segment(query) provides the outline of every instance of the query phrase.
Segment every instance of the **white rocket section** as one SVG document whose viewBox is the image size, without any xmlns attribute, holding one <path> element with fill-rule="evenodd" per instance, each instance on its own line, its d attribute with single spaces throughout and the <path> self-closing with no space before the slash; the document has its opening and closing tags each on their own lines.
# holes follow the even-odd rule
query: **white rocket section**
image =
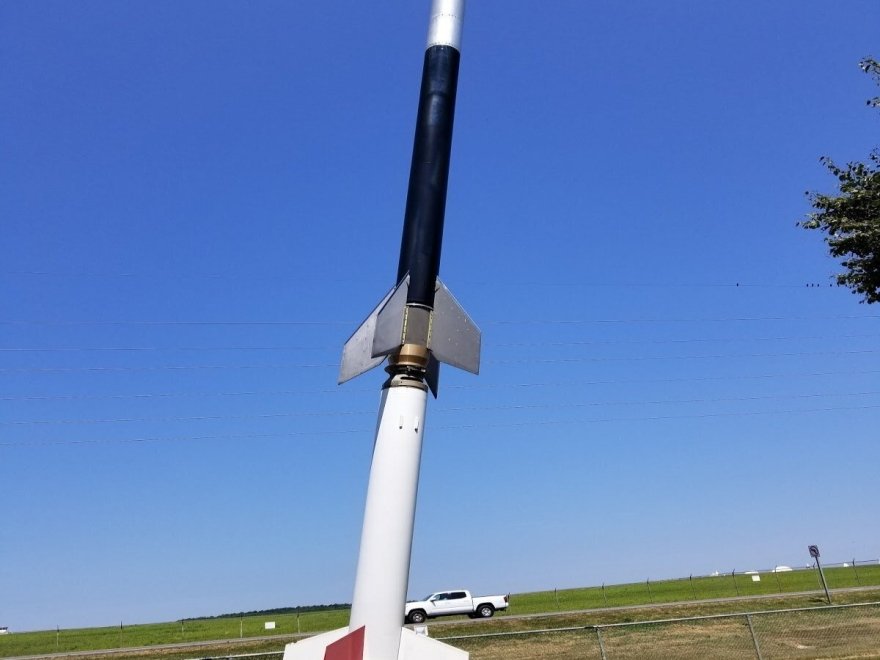
<svg viewBox="0 0 880 660">
<path fill-rule="evenodd" d="M 462 27 L 464 16 L 464 0 L 433 0 L 429 25 L 426 48 L 439 45 L 450 45 L 460 52 L 461 48 Z"/>
<path fill-rule="evenodd" d="M 402 627 L 408 583 L 423 434 L 428 392 L 420 387 L 397 386 L 383 389 L 367 494 L 359 557 L 349 626 L 285 646 L 284 660 L 323 660 L 326 646 L 365 626 L 363 660 L 468 660 L 468 653 L 429 638 L 419 636 Z"/>
<path fill-rule="evenodd" d="M 416 387 L 397 386 L 383 390 L 368 489 L 349 629 L 354 630 L 366 625 L 364 658 L 397 659 L 408 584 L 416 502 L 427 397 L 427 390 Z"/>
</svg>

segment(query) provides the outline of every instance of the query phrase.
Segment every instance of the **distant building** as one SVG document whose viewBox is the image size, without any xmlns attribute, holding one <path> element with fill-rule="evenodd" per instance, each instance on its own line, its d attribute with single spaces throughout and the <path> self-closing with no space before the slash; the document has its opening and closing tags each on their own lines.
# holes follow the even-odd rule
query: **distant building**
<svg viewBox="0 0 880 660">
<path fill-rule="evenodd" d="M 8 627 L 0 627 L 0 635 L 4 635 L 9 633 Z"/>
</svg>

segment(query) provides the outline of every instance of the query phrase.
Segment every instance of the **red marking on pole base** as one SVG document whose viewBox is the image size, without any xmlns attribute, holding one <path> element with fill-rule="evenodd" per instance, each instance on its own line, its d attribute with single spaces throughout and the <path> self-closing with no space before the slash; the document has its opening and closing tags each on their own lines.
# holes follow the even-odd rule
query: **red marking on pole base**
<svg viewBox="0 0 880 660">
<path fill-rule="evenodd" d="M 362 627 L 327 646 L 325 651 L 324 660 L 363 660 L 363 654 L 365 626 Z"/>
</svg>

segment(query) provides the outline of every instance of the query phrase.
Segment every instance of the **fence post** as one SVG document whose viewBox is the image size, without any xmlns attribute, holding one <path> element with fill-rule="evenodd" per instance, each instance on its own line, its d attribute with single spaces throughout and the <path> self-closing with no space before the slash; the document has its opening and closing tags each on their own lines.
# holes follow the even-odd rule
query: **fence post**
<svg viewBox="0 0 880 660">
<path fill-rule="evenodd" d="M 736 577 L 735 568 L 732 572 L 732 577 L 737 597 L 741 595 L 740 594 L 736 580 Z"/>
<path fill-rule="evenodd" d="M 654 601 L 650 586 L 650 582 L 647 578 L 646 583 L 647 587 L 649 596 L 649 599 L 653 605 Z"/>
<path fill-rule="evenodd" d="M 693 597 L 694 600 L 698 599 L 697 598 L 695 590 L 692 579 L 692 573 L 689 577 L 689 580 L 692 591 Z"/>
<path fill-rule="evenodd" d="M 606 594 L 605 583 L 603 582 L 602 586 L 602 590 L 603 598 L 605 605 L 605 607 L 608 607 L 607 597 Z"/>
<path fill-rule="evenodd" d="M 856 561 L 854 558 L 852 561 L 852 565 L 858 586 L 861 586 L 860 580 L 858 574 L 856 567 Z"/>
<path fill-rule="evenodd" d="M 780 595 L 782 593 L 783 593 L 780 580 L 779 581 L 778 570 L 778 564 L 777 567 L 773 569 L 774 576 L 776 580 Z"/>
<path fill-rule="evenodd" d="M 750 631 L 756 654 L 757 660 L 763 660 L 758 640 L 753 627 L 751 615 L 746 615 L 746 618 L 749 630 Z"/>
<path fill-rule="evenodd" d="M 599 625 L 594 627 L 596 633 L 600 651 L 601 660 L 607 660 L 607 657 L 603 641 Z"/>
</svg>

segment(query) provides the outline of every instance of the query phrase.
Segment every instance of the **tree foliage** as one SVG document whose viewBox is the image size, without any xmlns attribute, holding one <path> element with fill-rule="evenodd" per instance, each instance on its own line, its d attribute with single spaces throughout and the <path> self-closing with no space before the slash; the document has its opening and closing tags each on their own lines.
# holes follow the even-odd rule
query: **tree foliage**
<svg viewBox="0 0 880 660">
<path fill-rule="evenodd" d="M 814 192 L 807 193 L 810 202 L 815 211 L 799 224 L 805 228 L 823 230 L 831 256 L 842 259 L 841 264 L 846 270 L 836 276 L 838 284 L 847 287 L 862 297 L 862 302 L 873 303 L 880 302 L 880 150 L 875 150 L 870 154 L 868 163 L 852 162 L 843 167 L 837 166 L 829 157 L 821 157 L 821 162 L 838 180 L 839 195 L 826 195 Z M 859 65 L 880 86 L 880 63 L 872 59 L 864 59 Z M 870 107 L 880 107 L 880 96 L 867 101 Z"/>
</svg>

